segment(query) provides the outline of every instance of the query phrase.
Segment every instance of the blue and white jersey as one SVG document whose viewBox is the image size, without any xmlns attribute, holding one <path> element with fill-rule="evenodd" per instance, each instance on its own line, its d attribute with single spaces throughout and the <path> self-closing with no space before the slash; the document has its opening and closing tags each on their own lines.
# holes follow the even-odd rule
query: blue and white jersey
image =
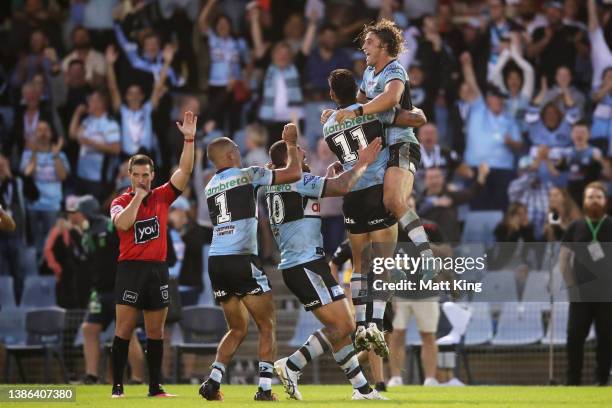
<svg viewBox="0 0 612 408">
<path fill-rule="evenodd" d="M 400 80 L 405 84 L 404 94 L 400 103 L 403 108 L 412 108 L 409 93 L 409 83 L 408 76 L 403 66 L 397 60 L 393 60 L 386 65 L 379 73 L 375 73 L 375 68 L 369 65 L 364 72 L 362 83 L 359 90 L 367 96 L 368 100 L 371 100 L 383 93 L 387 83 L 394 80 Z M 386 140 L 388 145 L 405 142 L 418 143 L 417 139 L 412 128 L 390 127 L 386 129 Z M 393 109 L 388 112 L 394 112 Z"/>
<path fill-rule="evenodd" d="M 337 156 L 345 171 L 352 169 L 358 158 L 358 150 L 366 146 L 376 138 L 381 136 L 383 145 L 386 146 L 384 134 L 384 125 L 393 123 L 395 111 L 390 111 L 375 115 L 366 115 L 346 120 L 340 124 L 336 122 L 336 112 L 331 115 L 323 126 L 323 135 L 330 149 Z M 374 162 L 369 165 L 364 173 L 354 186 L 351 191 L 357 191 L 383 183 L 387 162 L 389 157 L 388 148 L 383 148 Z M 357 108 L 357 103 L 346 108 L 350 110 Z"/>
<path fill-rule="evenodd" d="M 130 156 L 136 154 L 142 147 L 150 152 L 153 150 L 154 138 L 152 122 L 152 115 L 153 109 L 151 101 L 146 101 L 139 110 L 133 111 L 123 104 L 120 106 L 121 122 L 121 138 L 122 152 Z"/>
<path fill-rule="evenodd" d="M 247 168 L 228 168 L 217 171 L 205 188 L 205 192 L 211 220 L 214 228 L 212 242 L 208 255 L 246 255 L 250 254 L 257 255 L 257 212 L 256 191 L 259 186 L 272 185 L 274 181 L 274 171 L 261 167 L 249 167 Z"/>
<path fill-rule="evenodd" d="M 213 29 L 209 29 L 207 33 L 210 56 L 209 84 L 213 86 L 225 86 L 229 83 L 230 79 L 237 80 L 242 78 L 241 67 L 241 62 L 245 64 L 249 62 L 248 48 L 246 42 L 242 39 L 237 39 L 230 37 L 225 39 L 216 35 Z"/>
<path fill-rule="evenodd" d="M 319 199 L 324 194 L 326 179 L 307 173 L 303 173 L 302 178 L 295 183 L 270 186 L 265 188 L 266 199 L 268 207 L 271 228 L 281 253 L 281 261 L 278 269 L 285 269 L 324 257 L 321 229 L 320 206 Z"/>
<path fill-rule="evenodd" d="M 77 176 L 82 179 L 97 182 L 108 180 L 110 176 L 110 171 L 115 170 L 108 165 L 107 174 L 103 174 L 105 158 L 105 154 L 91 147 L 84 145 L 80 145 L 79 156 L 77 167 Z M 83 136 L 98 143 L 112 144 L 121 142 L 120 135 L 120 131 L 118 123 L 108 115 L 105 114 L 99 117 L 91 116 L 86 117 L 82 123 L 83 131 Z"/>
</svg>

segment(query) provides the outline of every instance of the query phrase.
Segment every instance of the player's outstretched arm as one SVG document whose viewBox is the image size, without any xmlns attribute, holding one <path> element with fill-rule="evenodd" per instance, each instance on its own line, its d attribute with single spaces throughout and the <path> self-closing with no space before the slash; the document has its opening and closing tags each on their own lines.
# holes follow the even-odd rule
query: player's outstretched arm
<svg viewBox="0 0 612 408">
<path fill-rule="evenodd" d="M 428 121 L 423 111 L 418 108 L 414 107 L 410 110 L 406 110 L 402 109 L 398 111 L 394 121 L 394 125 L 405 128 L 406 127 L 411 127 L 415 128 L 423 125 Z"/>
<path fill-rule="evenodd" d="M 345 196 L 348 193 L 363 174 L 368 166 L 375 160 L 381 149 L 382 144 L 380 136 L 372 141 L 369 145 L 363 148 L 358 151 L 358 159 L 355 165 L 349 170 L 337 175 L 337 170 L 341 168 L 339 161 L 334 163 L 328 168 L 328 174 L 326 178 L 325 189 L 323 193 L 323 197 Z"/>
<path fill-rule="evenodd" d="M 182 191 L 186 188 L 193 169 L 194 159 L 194 145 L 197 121 L 197 116 L 190 111 L 184 113 L 183 123 L 176 122 L 178 128 L 183 135 L 184 139 L 184 144 L 179 163 L 179 168 L 175 171 L 171 177 L 171 182 L 173 186 Z"/>
<path fill-rule="evenodd" d="M 297 138 L 297 129 L 296 125 L 292 123 L 289 123 L 284 126 L 282 138 L 287 145 L 287 162 L 286 167 L 275 170 L 274 184 L 286 184 L 298 181 L 302 175 L 302 169 L 301 162 L 298 157 Z"/>
</svg>

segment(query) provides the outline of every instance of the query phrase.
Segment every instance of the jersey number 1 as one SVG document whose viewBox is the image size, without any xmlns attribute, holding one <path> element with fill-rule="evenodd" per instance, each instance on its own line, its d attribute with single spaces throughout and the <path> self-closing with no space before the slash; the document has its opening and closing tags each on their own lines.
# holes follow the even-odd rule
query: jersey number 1
<svg viewBox="0 0 612 408">
<path fill-rule="evenodd" d="M 231 221 L 231 214 L 228 210 L 227 205 L 226 194 L 222 193 L 215 197 L 215 202 L 218 208 L 220 213 L 217 217 L 217 223 L 219 224 Z"/>
<path fill-rule="evenodd" d="M 336 135 L 332 139 L 336 145 L 340 147 L 342 151 L 342 159 L 344 163 L 351 162 L 357 160 L 358 156 L 356 151 L 352 150 L 349 143 L 349 140 L 347 140 L 347 136 L 344 132 Z M 357 141 L 358 149 L 364 148 L 368 145 L 366 137 L 362 127 L 360 126 L 349 131 L 350 135 L 353 140 Z"/>
</svg>

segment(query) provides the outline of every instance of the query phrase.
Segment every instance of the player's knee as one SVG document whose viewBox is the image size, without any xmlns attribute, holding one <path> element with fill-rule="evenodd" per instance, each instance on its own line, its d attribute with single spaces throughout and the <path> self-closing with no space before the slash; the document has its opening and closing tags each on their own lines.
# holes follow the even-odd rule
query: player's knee
<svg viewBox="0 0 612 408">
<path fill-rule="evenodd" d="M 152 339 L 163 339 L 164 331 L 163 325 L 159 327 L 150 327 L 145 329 L 146 334 L 147 338 Z"/>
<path fill-rule="evenodd" d="M 231 336 L 232 336 L 240 340 L 243 340 L 246 336 L 248 332 L 247 327 L 246 325 L 244 326 L 230 328 L 229 333 L 230 331 Z"/>
<path fill-rule="evenodd" d="M 389 195 L 385 195 L 383 198 L 383 203 L 386 209 L 397 217 L 401 217 L 408 209 L 407 202 L 400 197 L 394 194 Z"/>
<path fill-rule="evenodd" d="M 421 338 L 423 345 L 435 346 L 436 342 L 436 338 L 434 333 L 427 333 L 421 332 Z"/>
<path fill-rule="evenodd" d="M 338 332 L 340 338 L 344 338 L 348 336 L 350 336 L 354 333 L 356 329 L 356 326 L 353 318 L 349 320 L 343 321 L 338 325 L 336 329 Z"/>
<path fill-rule="evenodd" d="M 260 336 L 272 336 L 275 330 L 275 325 L 274 318 L 275 317 L 272 316 L 261 319 L 260 319 L 256 322 Z"/>
</svg>

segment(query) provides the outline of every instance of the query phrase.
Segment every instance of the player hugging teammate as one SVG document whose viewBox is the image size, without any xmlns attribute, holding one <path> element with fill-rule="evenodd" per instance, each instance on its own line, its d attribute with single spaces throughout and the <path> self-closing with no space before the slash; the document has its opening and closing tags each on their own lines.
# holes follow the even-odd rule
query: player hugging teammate
<svg viewBox="0 0 612 408">
<path fill-rule="evenodd" d="M 367 272 L 362 257 L 370 245 L 374 251 L 373 256 L 382 257 L 393 256 L 397 239 L 397 222 L 417 247 L 421 256 L 428 257 L 433 256 L 426 234 L 416 213 L 408 208 L 408 201 L 412 191 L 415 172 L 420 160 L 420 148 L 412 128 L 424 124 L 425 118 L 421 111 L 412 106 L 409 93 L 409 83 L 406 71 L 396 59 L 403 49 L 403 36 L 401 30 L 390 21 L 384 19 L 365 27 L 360 36 L 367 65 L 359 91 L 350 86 L 349 79 L 354 80 L 349 71 L 335 69 L 330 76 L 331 97 L 338 105 L 338 111 L 325 111 L 322 117 L 324 136 L 330 148 L 346 168 L 350 167 L 356 157 L 355 152 L 357 148 L 377 136 L 384 134 L 385 147 L 375 162 L 344 200 L 343 209 L 351 247 L 354 255 L 351 285 L 357 328 L 355 336 L 355 345 L 358 350 L 372 347 L 378 355 L 388 356 L 388 348 L 384 339 L 382 323 L 386 303 L 389 299 L 390 294 L 382 292 L 371 293 L 367 288 Z M 372 316 L 368 325 L 366 317 L 367 302 L 372 302 Z M 422 271 L 425 279 L 432 279 L 436 271 Z M 382 279 L 389 279 L 388 270 Z"/>
</svg>

